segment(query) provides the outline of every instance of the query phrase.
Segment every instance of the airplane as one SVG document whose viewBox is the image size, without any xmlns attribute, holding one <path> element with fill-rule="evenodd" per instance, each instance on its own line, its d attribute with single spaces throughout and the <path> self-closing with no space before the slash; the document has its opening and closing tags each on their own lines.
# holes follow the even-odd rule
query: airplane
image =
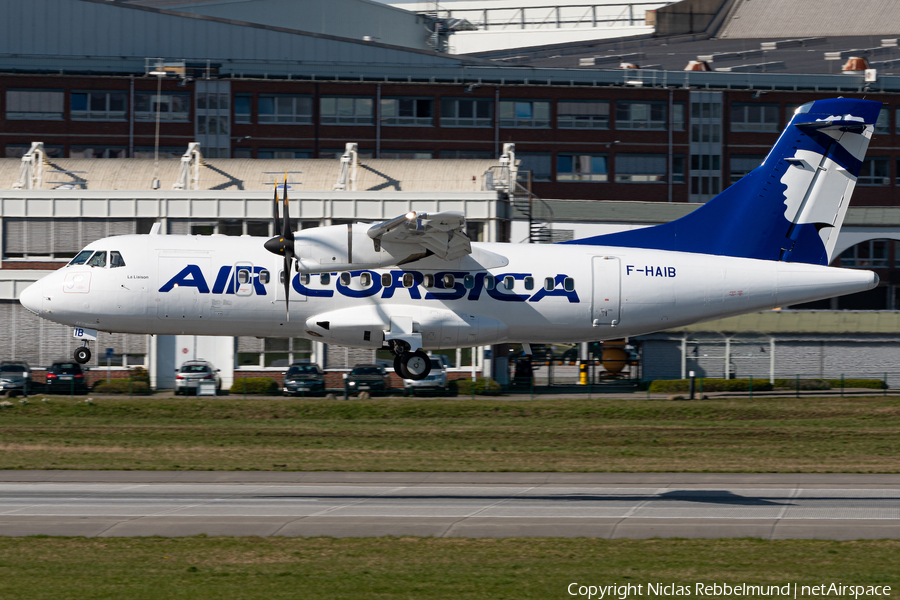
<svg viewBox="0 0 900 600">
<path fill-rule="evenodd" d="M 760 166 L 689 215 L 666 224 L 549 245 L 470 242 L 463 213 L 410 213 L 376 224 L 356 223 L 293 231 L 286 184 L 279 216 L 278 185 L 273 200 L 273 219 L 282 233 L 272 238 L 160 234 L 157 223 L 150 234 L 109 237 L 91 243 L 67 265 L 24 289 L 19 302 L 42 318 L 72 326 L 83 345 L 75 351 L 75 361 L 86 363 L 98 331 L 149 334 L 181 334 L 304 338 L 351 347 L 392 350 L 395 372 L 405 379 L 424 379 L 432 366 L 425 351 L 520 342 L 528 353 L 531 343 L 582 342 L 624 338 L 698 322 L 869 290 L 880 281 L 873 271 L 828 267 L 880 108 L 880 102 L 840 98 L 819 100 L 801 105 Z"/>
</svg>

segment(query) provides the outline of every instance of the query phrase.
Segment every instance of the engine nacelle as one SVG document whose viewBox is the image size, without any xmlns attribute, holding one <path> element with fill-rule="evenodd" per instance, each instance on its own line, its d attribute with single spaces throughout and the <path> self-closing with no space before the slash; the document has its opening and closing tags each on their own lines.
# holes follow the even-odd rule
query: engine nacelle
<svg viewBox="0 0 900 600">
<path fill-rule="evenodd" d="M 373 239 L 366 234 L 372 225 L 361 223 L 330 226 L 304 230 L 295 234 L 295 253 L 299 261 L 300 272 L 310 273 L 358 269 L 371 269 L 387 267 L 414 260 L 417 254 L 425 255 L 424 251 L 418 244 L 396 243 L 383 244 L 378 240 Z"/>
</svg>

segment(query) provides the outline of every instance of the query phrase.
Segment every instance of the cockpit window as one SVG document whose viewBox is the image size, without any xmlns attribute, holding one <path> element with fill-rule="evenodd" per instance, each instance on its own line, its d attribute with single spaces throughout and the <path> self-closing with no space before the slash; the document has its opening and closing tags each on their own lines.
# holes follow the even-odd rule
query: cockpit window
<svg viewBox="0 0 900 600">
<path fill-rule="evenodd" d="M 106 267 L 106 251 L 96 251 L 93 255 L 89 261 L 88 261 L 87 265 L 91 267 Z"/>
<path fill-rule="evenodd" d="M 95 251 L 89 250 L 81 250 L 72 260 L 69 264 L 72 265 L 77 265 L 84 264 L 93 253 Z"/>
<path fill-rule="evenodd" d="M 110 267 L 113 268 L 122 267 L 126 266 L 123 258 L 120 253 L 121 252 L 115 251 L 110 251 Z"/>
</svg>

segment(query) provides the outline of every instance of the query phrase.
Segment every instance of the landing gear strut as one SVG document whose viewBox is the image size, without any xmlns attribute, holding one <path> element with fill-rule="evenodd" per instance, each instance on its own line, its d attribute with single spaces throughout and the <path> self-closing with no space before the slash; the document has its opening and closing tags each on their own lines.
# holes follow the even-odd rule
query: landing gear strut
<svg viewBox="0 0 900 600">
<path fill-rule="evenodd" d="M 77 363 L 81 364 L 85 364 L 90 360 L 91 356 L 91 352 L 85 341 L 83 346 L 75 350 L 74 354 L 74 358 Z"/>
</svg>

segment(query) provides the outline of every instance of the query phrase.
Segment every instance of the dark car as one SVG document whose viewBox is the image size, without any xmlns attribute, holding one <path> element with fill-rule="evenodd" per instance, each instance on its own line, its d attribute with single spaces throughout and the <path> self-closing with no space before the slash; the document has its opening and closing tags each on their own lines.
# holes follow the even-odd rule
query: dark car
<svg viewBox="0 0 900 600">
<path fill-rule="evenodd" d="M 367 364 L 362 364 L 354 366 L 348 377 L 348 385 L 350 393 L 365 391 L 371 393 L 385 393 L 389 390 L 387 374 L 386 370 L 381 365 Z"/>
<path fill-rule="evenodd" d="M 66 393 L 83 394 L 87 393 L 88 389 L 83 371 L 81 365 L 73 361 L 56 361 L 48 369 L 46 375 L 46 391 L 49 393 Z"/>
<path fill-rule="evenodd" d="M 304 395 L 325 392 L 325 374 L 316 364 L 304 363 L 293 363 L 284 375 L 284 384 L 282 390 L 285 395 Z"/>
<path fill-rule="evenodd" d="M 12 396 L 21 394 L 26 395 L 35 388 L 31 381 L 31 370 L 27 363 L 23 361 L 4 361 L 0 363 L 0 394 L 6 394 Z"/>
</svg>

